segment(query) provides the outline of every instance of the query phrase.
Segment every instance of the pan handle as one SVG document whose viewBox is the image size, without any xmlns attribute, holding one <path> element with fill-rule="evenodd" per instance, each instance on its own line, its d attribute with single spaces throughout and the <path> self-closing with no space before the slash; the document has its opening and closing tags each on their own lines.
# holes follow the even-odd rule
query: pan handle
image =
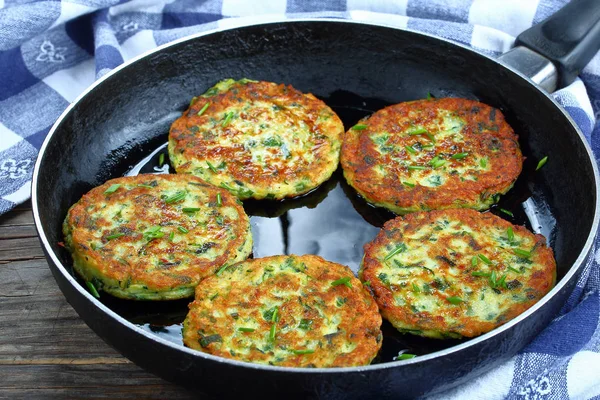
<svg viewBox="0 0 600 400">
<path fill-rule="evenodd" d="M 500 57 L 501 61 L 514 67 L 526 74 L 546 90 L 551 91 L 564 87 L 570 84 L 600 48 L 600 0 L 573 0 L 563 8 L 545 20 L 520 34 L 516 39 L 514 48 Z M 557 68 L 552 72 L 552 65 Z"/>
</svg>

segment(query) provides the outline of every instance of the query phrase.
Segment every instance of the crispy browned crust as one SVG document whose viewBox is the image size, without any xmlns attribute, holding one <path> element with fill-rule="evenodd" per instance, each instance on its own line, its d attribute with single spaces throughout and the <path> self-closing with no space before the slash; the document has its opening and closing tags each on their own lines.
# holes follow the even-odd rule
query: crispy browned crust
<svg viewBox="0 0 600 400">
<path fill-rule="evenodd" d="M 169 151 L 177 173 L 195 174 L 215 185 L 228 188 L 241 199 L 252 198 L 260 199 L 264 198 L 279 199 L 301 195 L 315 188 L 330 177 L 337 167 L 344 128 L 340 119 L 326 104 L 311 94 L 305 94 L 288 85 L 265 82 L 244 81 L 237 81 L 227 90 L 201 96 L 172 124 L 169 135 Z M 252 158 L 252 149 L 235 141 L 242 137 L 258 137 L 265 132 L 276 132 L 295 147 L 290 146 L 288 157 L 280 163 L 269 163 L 262 165 Z M 217 165 L 222 160 L 226 160 L 226 166 L 221 170 L 204 170 L 206 161 Z M 310 131 L 306 140 L 293 135 L 305 127 Z M 234 109 L 235 115 L 224 127 L 223 116 Z M 266 150 L 273 155 L 280 151 L 277 147 L 270 147 Z M 247 124 L 243 131 L 235 128 L 241 124 Z M 197 114 L 208 104 L 200 116 Z"/>
<path fill-rule="evenodd" d="M 369 202 L 389 209 L 399 214 L 423 210 L 454 208 L 465 208 L 486 209 L 497 200 L 497 194 L 504 194 L 511 188 L 521 171 L 523 159 L 518 142 L 518 137 L 507 123 L 500 111 L 480 102 L 457 98 L 432 99 L 401 103 L 384 108 L 358 123 L 366 125 L 364 130 L 349 129 L 344 136 L 341 155 L 341 162 L 347 182 Z M 437 187 L 417 185 L 410 187 L 402 183 L 416 174 L 405 166 L 411 156 L 404 146 L 432 143 L 425 135 L 406 135 L 407 131 L 416 126 L 427 128 L 435 137 L 439 132 L 436 127 L 442 120 L 436 110 L 446 110 L 467 122 L 461 132 L 465 142 L 455 144 L 449 139 L 436 141 L 435 148 L 419 151 L 419 164 L 436 173 L 444 173 L 445 182 Z M 391 136 L 385 146 L 395 146 L 395 150 L 381 154 L 369 135 L 387 132 Z M 467 179 L 460 173 L 452 173 L 452 168 L 472 165 L 472 178 Z M 435 170 L 429 163 L 437 155 L 447 163 L 442 167 Z M 489 168 L 485 171 L 479 170 L 477 157 L 488 157 Z M 379 166 L 384 166 L 388 174 L 383 177 L 374 171 Z M 463 152 L 470 154 L 463 159 L 451 159 L 452 155 Z"/>
<path fill-rule="evenodd" d="M 360 272 L 361 280 L 369 282 L 382 315 L 401 331 L 435 338 L 458 337 L 473 337 L 489 331 L 507 322 L 531 307 L 553 287 L 556 277 L 556 263 L 543 235 L 533 234 L 523 227 L 514 225 L 490 213 L 481 213 L 467 208 L 414 213 L 388 221 L 374 240 L 365 245 L 365 258 Z M 407 256 L 412 250 L 427 247 L 427 258 L 436 261 L 437 269 L 411 268 L 409 278 L 386 285 L 379 276 L 387 254 L 401 242 L 407 245 Z M 454 234 L 445 236 L 435 229 L 442 217 L 457 222 L 477 233 L 473 235 Z M 509 260 L 515 260 L 514 248 L 533 248 L 531 264 L 520 273 L 515 273 L 508 269 L 509 266 L 520 268 Z M 496 292 L 491 288 L 490 277 L 472 276 L 473 271 L 496 272 L 497 279 L 507 273 L 507 287 L 498 287 Z M 480 317 L 487 312 L 476 312 L 497 301 L 502 309 L 489 320 Z M 417 309 L 415 305 L 424 299 L 420 296 L 429 296 L 424 303 L 441 304 L 440 309 L 433 313 Z M 509 228 L 513 228 L 514 235 L 521 244 L 516 246 L 508 245 L 500 240 Z M 489 266 L 479 258 L 474 266 L 471 260 L 481 254 L 485 256 L 495 265 Z M 467 244 L 468 250 L 456 253 L 451 248 L 459 246 L 461 241 Z M 458 304 L 453 304 L 446 299 L 454 296 L 464 300 Z M 395 300 L 395 296 L 401 296 L 406 303 L 400 307 Z M 431 288 L 431 293 L 424 293 L 424 283 Z M 454 264 L 455 274 L 450 273 L 451 267 L 450 263 Z M 414 282 L 418 287 L 418 292 L 412 287 Z M 432 236 L 436 238 L 435 242 L 429 241 Z M 465 292 L 466 287 L 472 294 Z M 436 277 L 442 280 L 436 283 Z M 482 293 L 488 297 L 482 299 Z"/>
<path fill-rule="evenodd" d="M 73 256 L 75 269 L 85 280 L 97 282 L 102 290 L 119 297 L 144 300 L 171 299 L 191 296 L 195 287 L 201 279 L 212 274 L 224 264 L 243 260 L 250 254 L 252 245 L 249 220 L 237 198 L 224 189 L 217 188 L 191 175 L 139 175 L 113 179 L 89 191 L 70 209 L 63 225 L 66 243 Z M 187 190 L 187 200 L 167 203 L 162 190 Z M 162 237 L 153 239 L 144 236 L 144 232 L 156 226 L 161 226 Z M 197 207 L 208 211 L 206 217 L 183 211 L 184 202 L 186 207 Z M 106 212 L 112 207 L 124 207 L 119 216 Z M 106 194 L 105 190 L 116 184 L 121 186 L 113 193 Z M 191 244 L 200 237 L 209 238 L 211 242 Z M 217 195 L 221 197 L 221 206 L 217 206 Z M 227 215 L 219 214 L 224 210 L 228 210 Z M 217 255 L 212 260 L 208 253 Z M 115 234 L 123 236 L 110 239 Z M 237 219 L 228 217 L 235 214 Z M 178 229 L 186 230 L 185 234 Z"/>
<path fill-rule="evenodd" d="M 209 277 L 197 286 L 195 302 L 190 304 L 190 311 L 183 326 L 183 341 L 186 346 L 218 356 L 250 362 L 291 367 L 337 367 L 367 365 L 375 357 L 381 346 L 381 317 L 370 294 L 348 267 L 327 261 L 315 255 L 292 256 L 275 256 L 249 260 L 227 268 L 222 274 Z M 278 307 L 278 319 L 273 342 L 269 338 L 274 321 L 265 319 L 264 312 L 274 306 Z M 341 278 L 348 278 L 352 287 L 330 284 Z M 313 354 L 294 354 L 291 350 L 314 349 Z M 312 321 L 308 330 L 300 329 L 302 319 Z M 253 332 L 240 332 L 239 327 L 255 327 Z"/>
</svg>

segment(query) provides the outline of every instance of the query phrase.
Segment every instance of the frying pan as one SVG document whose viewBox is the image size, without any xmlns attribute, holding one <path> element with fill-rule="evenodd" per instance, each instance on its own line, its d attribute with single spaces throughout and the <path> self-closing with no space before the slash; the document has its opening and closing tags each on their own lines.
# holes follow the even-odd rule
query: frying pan
<svg viewBox="0 0 600 400">
<path fill-rule="evenodd" d="M 471 379 L 513 356 L 543 329 L 566 302 L 590 254 L 599 219 L 597 168 L 591 151 L 573 120 L 546 92 L 569 83 L 600 46 L 600 8 L 595 0 L 576 0 L 548 20 L 519 36 L 516 48 L 497 61 L 469 48 L 421 33 L 374 24 L 330 19 L 293 20 L 249 25 L 195 35 L 161 47 L 119 67 L 91 87 L 66 110 L 52 128 L 41 149 L 34 171 L 32 197 L 36 228 L 55 279 L 70 304 L 100 337 L 138 365 L 168 380 L 196 388 L 198 393 L 216 396 L 272 397 L 399 398 L 438 392 Z M 517 133 L 527 161 L 515 188 L 501 200 L 501 206 L 515 211 L 513 221 L 545 234 L 554 250 L 558 266 L 558 283 L 554 289 L 531 309 L 492 332 L 470 340 L 447 342 L 405 338 L 384 325 L 384 356 L 371 366 L 331 369 L 294 369 L 250 364 L 211 356 L 184 348 L 177 339 L 177 329 L 188 302 L 144 303 L 123 302 L 104 294 L 99 301 L 91 296 L 73 273 L 69 254 L 57 244 L 62 240 L 61 223 L 67 211 L 86 191 L 110 178 L 138 171 L 151 171 L 166 141 L 169 125 L 185 110 L 190 99 L 220 80 L 229 77 L 283 82 L 324 99 L 342 118 L 347 129 L 361 117 L 388 104 L 423 98 L 429 93 L 437 97 L 452 96 L 477 99 L 501 109 Z M 271 252 L 314 252 L 356 268 L 363 242 L 372 238 L 379 225 L 392 216 L 363 203 L 338 175 L 306 198 L 280 203 L 247 202 L 246 207 L 254 215 L 255 257 Z M 414 350 L 419 356 L 407 361 L 393 361 L 391 355 L 404 347 Z M 537 161 L 548 154 L 550 160 L 540 171 L 534 172 Z M 547 90 L 543 90 L 514 67 L 524 70 Z"/>
</svg>

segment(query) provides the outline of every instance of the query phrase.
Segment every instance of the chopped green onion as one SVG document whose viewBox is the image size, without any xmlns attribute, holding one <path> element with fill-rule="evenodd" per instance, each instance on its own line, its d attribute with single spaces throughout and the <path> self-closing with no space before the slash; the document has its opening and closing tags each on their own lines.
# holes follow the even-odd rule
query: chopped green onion
<svg viewBox="0 0 600 400">
<path fill-rule="evenodd" d="M 121 185 L 122 184 L 113 184 L 103 193 L 106 194 L 111 194 L 115 192 Z"/>
<path fill-rule="evenodd" d="M 230 122 L 233 116 L 233 112 L 230 112 L 226 113 L 222 123 L 221 125 L 224 127 Z"/>
<path fill-rule="evenodd" d="M 362 124 L 359 124 L 355 125 L 350 129 L 355 130 L 363 130 L 367 128 L 367 125 Z"/>
<path fill-rule="evenodd" d="M 510 226 L 507 230 L 507 237 L 510 242 L 513 242 L 515 237 L 514 234 L 513 228 L 511 227 Z"/>
<path fill-rule="evenodd" d="M 479 161 L 479 163 L 482 168 L 486 168 L 487 166 L 487 159 L 485 158 L 481 158 Z"/>
<path fill-rule="evenodd" d="M 478 258 L 477 256 L 473 256 L 471 260 L 471 264 L 473 267 L 477 266 L 478 262 Z"/>
<path fill-rule="evenodd" d="M 271 317 L 271 322 L 278 322 L 279 318 L 279 311 L 278 307 L 275 307 Z"/>
<path fill-rule="evenodd" d="M 165 155 L 166 154 L 162 153 L 159 155 L 159 159 L 158 161 L 159 167 L 162 167 L 164 164 L 165 159 Z"/>
<path fill-rule="evenodd" d="M 241 327 L 237 329 L 239 330 L 237 331 L 244 332 L 253 332 L 256 330 L 253 328 Z"/>
<path fill-rule="evenodd" d="M 481 254 L 478 255 L 479 259 L 480 259 L 485 263 L 489 265 L 493 264 L 492 263 L 491 260 L 486 257 L 485 255 Z"/>
<path fill-rule="evenodd" d="M 100 298 L 100 296 L 97 290 L 91 281 L 86 281 L 86 285 L 90 291 L 93 296 L 97 298 Z"/>
<path fill-rule="evenodd" d="M 189 106 L 190 107 L 192 106 L 197 99 L 198 98 L 194 96 L 191 100 Z"/>
<path fill-rule="evenodd" d="M 172 242 L 174 238 L 174 231 L 171 231 L 169 235 L 169 241 L 171 241 Z"/>
<path fill-rule="evenodd" d="M 154 226 L 145 231 L 143 235 L 145 239 L 150 241 L 154 239 L 158 239 L 163 237 L 165 233 L 161 231 L 162 227 L 160 226 Z"/>
<path fill-rule="evenodd" d="M 452 304 L 456 305 L 462 303 L 463 301 L 460 297 L 454 296 L 450 296 L 452 297 L 447 297 L 446 300 Z"/>
<path fill-rule="evenodd" d="M 457 153 L 451 156 L 452 159 L 462 159 L 468 156 L 470 154 L 467 152 L 460 152 L 462 153 Z"/>
<path fill-rule="evenodd" d="M 431 159 L 430 164 L 434 169 L 437 168 L 438 168 L 446 164 L 446 161 L 439 158 L 439 156 L 435 156 L 435 157 Z"/>
<path fill-rule="evenodd" d="M 425 133 L 428 138 L 429 138 L 431 142 L 436 143 L 435 137 L 431 134 L 431 133 L 427 132 Z"/>
<path fill-rule="evenodd" d="M 143 184 L 139 184 L 136 186 L 145 188 L 150 189 L 154 189 L 154 187 L 149 185 Z"/>
<path fill-rule="evenodd" d="M 511 271 L 512 271 L 514 272 L 519 274 L 523 273 L 521 271 L 514 268 L 510 266 L 506 267 Z"/>
<path fill-rule="evenodd" d="M 315 350 L 311 349 L 302 349 L 298 350 L 289 350 L 293 353 L 297 355 L 310 354 L 314 353 Z"/>
<path fill-rule="evenodd" d="M 489 281 L 490 285 L 492 288 L 496 288 L 497 286 L 497 278 L 496 271 L 492 271 L 491 275 L 490 273 Z"/>
<path fill-rule="evenodd" d="M 217 193 L 216 200 L 217 198 L 216 203 L 218 207 L 222 206 L 222 198 L 220 193 Z"/>
<path fill-rule="evenodd" d="M 189 232 L 189 230 L 182 226 L 178 226 L 177 228 L 180 232 L 185 234 Z"/>
<path fill-rule="evenodd" d="M 428 168 L 424 166 L 414 165 L 410 165 L 406 167 L 408 168 L 406 169 L 411 170 L 424 170 Z"/>
<path fill-rule="evenodd" d="M 408 152 L 413 154 L 417 154 L 417 151 L 411 146 L 407 146 L 409 145 L 405 146 L 405 148 Z"/>
<path fill-rule="evenodd" d="M 428 133 L 427 129 L 423 128 L 416 128 L 412 130 L 405 132 L 409 135 L 419 135 Z"/>
<path fill-rule="evenodd" d="M 415 184 L 409 182 L 403 181 L 402 180 L 402 184 L 408 187 L 413 188 L 415 187 Z"/>
<path fill-rule="evenodd" d="M 427 95 L 427 100 L 431 100 L 436 98 L 434 97 L 433 97 L 431 93 L 428 92 Z"/>
<path fill-rule="evenodd" d="M 216 273 L 217 276 L 221 275 L 229 266 L 230 265 L 226 264 L 220 268 Z"/>
<path fill-rule="evenodd" d="M 421 290 L 418 285 L 417 285 L 414 283 L 412 283 L 413 292 L 418 293 L 422 292 L 421 291 Z"/>
<path fill-rule="evenodd" d="M 196 114 L 199 116 L 201 116 L 207 109 L 210 105 L 212 103 L 208 102 L 200 109 L 200 111 Z"/>
<path fill-rule="evenodd" d="M 371 286 L 371 284 L 370 280 L 366 280 L 368 281 L 363 282 L 363 285 L 367 286 Z"/>
<path fill-rule="evenodd" d="M 108 240 L 110 240 L 115 239 L 126 235 L 123 233 L 116 233 L 111 235 L 110 235 L 105 238 Z"/>
<path fill-rule="evenodd" d="M 299 322 L 298 328 L 304 330 L 309 330 L 311 326 L 313 323 L 313 321 L 308 319 L 301 319 L 300 324 Z"/>
<path fill-rule="evenodd" d="M 524 258 L 528 258 L 532 255 L 530 251 L 528 251 L 520 249 L 516 248 L 518 249 L 513 249 L 513 252 L 517 255 Z"/>
<path fill-rule="evenodd" d="M 206 163 L 209 168 L 213 173 L 217 173 L 218 172 L 216 168 L 208 161 L 206 161 Z"/>
<path fill-rule="evenodd" d="M 499 212 L 500 211 L 511 217 L 514 217 L 514 215 L 511 211 L 501 208 L 499 208 Z"/>
<path fill-rule="evenodd" d="M 507 288 L 506 280 L 507 276 L 507 274 L 505 274 L 497 281 L 497 285 L 504 288 Z"/>
<path fill-rule="evenodd" d="M 394 357 L 394 360 L 404 360 L 411 359 L 416 357 L 416 355 L 407 353 L 402 353 L 404 354 L 399 354 L 398 356 Z"/>
<path fill-rule="evenodd" d="M 182 200 L 186 197 L 187 193 L 186 191 L 180 191 L 168 197 L 167 197 L 164 199 L 165 203 L 171 203 L 178 202 Z"/>
<path fill-rule="evenodd" d="M 352 286 L 350 282 L 351 278 L 349 277 L 344 277 L 331 282 L 331 286 L 345 285 L 346 286 L 349 288 L 352 288 Z"/>
<path fill-rule="evenodd" d="M 272 342 L 275 340 L 276 332 L 276 323 L 273 323 L 270 329 L 269 336 L 269 341 Z"/>
<path fill-rule="evenodd" d="M 547 162 L 548 160 L 548 156 L 546 156 L 540 160 L 537 165 L 536 170 L 536 171 L 543 167 Z"/>
<path fill-rule="evenodd" d="M 472 274 L 470 275 L 477 277 L 489 277 L 490 275 L 490 273 L 487 273 L 479 271 L 474 271 L 470 273 Z"/>
<path fill-rule="evenodd" d="M 218 225 L 223 225 L 224 221 L 224 220 L 223 216 L 219 215 L 217 216 L 216 217 L 216 221 Z"/>
<path fill-rule="evenodd" d="M 200 208 L 188 207 L 186 208 L 182 208 L 182 211 L 185 213 L 194 213 L 200 210 Z"/>
<path fill-rule="evenodd" d="M 386 261 L 398 254 L 404 252 L 407 248 L 407 247 L 404 243 L 400 243 L 396 248 L 389 253 L 388 254 L 384 259 L 384 261 Z"/>
</svg>

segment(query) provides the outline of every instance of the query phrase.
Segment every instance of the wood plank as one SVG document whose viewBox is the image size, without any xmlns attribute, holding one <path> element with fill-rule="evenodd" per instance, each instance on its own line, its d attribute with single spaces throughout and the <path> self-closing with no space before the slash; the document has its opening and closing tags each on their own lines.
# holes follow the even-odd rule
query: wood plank
<svg viewBox="0 0 600 400">
<path fill-rule="evenodd" d="M 37 237 L 24 237 L 26 238 L 6 239 L 0 240 L 0 262 L 19 260 L 37 259 L 45 257 L 44 255 Z"/>
</svg>

